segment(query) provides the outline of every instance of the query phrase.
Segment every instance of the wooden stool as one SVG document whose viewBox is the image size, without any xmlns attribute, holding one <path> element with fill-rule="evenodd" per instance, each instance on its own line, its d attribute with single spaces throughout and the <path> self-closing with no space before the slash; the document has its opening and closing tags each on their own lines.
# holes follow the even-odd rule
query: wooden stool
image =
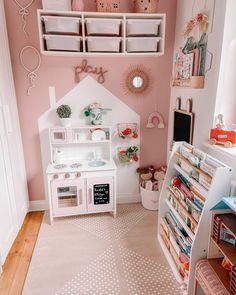
<svg viewBox="0 0 236 295">
<path fill-rule="evenodd" d="M 230 294 L 219 279 L 210 265 L 208 261 L 209 260 L 202 260 L 197 263 L 195 273 L 194 287 L 194 291 L 193 295 L 197 295 L 197 288 L 198 284 L 200 285 L 205 294 L 206 295 L 230 295 Z"/>
</svg>

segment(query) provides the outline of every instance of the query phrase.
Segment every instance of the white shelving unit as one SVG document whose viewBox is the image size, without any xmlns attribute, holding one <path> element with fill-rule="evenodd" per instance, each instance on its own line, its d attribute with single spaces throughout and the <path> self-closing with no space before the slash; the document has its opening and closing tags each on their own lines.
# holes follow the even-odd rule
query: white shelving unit
<svg viewBox="0 0 236 295">
<path fill-rule="evenodd" d="M 56 11 L 38 10 L 38 21 L 40 45 L 40 50 L 43 55 L 61 56 L 97 56 L 101 55 L 122 56 L 135 56 L 139 55 L 146 56 L 160 56 L 164 54 L 165 44 L 165 38 L 166 14 L 150 14 L 128 13 L 107 13 L 85 12 L 61 11 Z"/>
<path fill-rule="evenodd" d="M 160 197 L 158 228 L 158 239 L 168 262 L 177 281 L 183 285 L 183 294 L 193 295 L 193 286 L 196 261 L 207 257 L 207 252 L 209 240 L 210 210 L 224 196 L 229 195 L 232 176 L 232 169 L 209 156 L 205 154 L 205 157 L 217 161 L 217 167 L 211 179 L 211 184 L 208 190 L 201 185 L 198 181 L 193 179 L 184 169 L 179 166 L 179 159 L 183 159 L 183 157 L 180 153 L 180 148 L 185 143 L 175 143 L 170 159 L 165 180 L 163 186 Z M 169 198 L 171 191 L 169 188 L 173 177 L 181 175 L 191 186 L 191 190 L 195 191 L 195 195 L 199 196 L 204 204 L 199 221 L 194 220 L 190 213 L 186 208 L 186 215 L 197 225 L 193 231 L 181 216 L 176 208 L 172 204 Z M 173 258 L 176 254 L 176 245 L 179 246 L 177 238 L 174 242 L 173 239 L 173 235 L 165 232 L 165 228 L 166 224 L 164 220 L 169 211 L 171 212 L 180 225 L 185 231 L 188 240 L 192 240 L 191 250 L 189 260 L 189 273 L 183 278 L 180 271 L 181 267 L 181 263 L 179 259 Z M 205 172 L 193 165 L 189 162 L 189 166 L 200 174 L 206 175 L 206 177 L 210 177 L 210 175 L 207 176 Z M 184 207 L 177 195 L 172 197 L 178 205 L 176 206 Z"/>
</svg>

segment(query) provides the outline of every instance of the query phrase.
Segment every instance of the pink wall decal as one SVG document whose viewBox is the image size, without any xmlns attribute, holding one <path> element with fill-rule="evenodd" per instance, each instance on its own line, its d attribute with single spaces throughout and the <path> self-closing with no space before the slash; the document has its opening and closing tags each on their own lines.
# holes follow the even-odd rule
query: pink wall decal
<svg viewBox="0 0 236 295">
<path fill-rule="evenodd" d="M 153 164 L 158 165 L 164 165 L 166 161 L 167 128 L 163 129 L 146 129 L 146 123 L 149 115 L 157 104 L 158 110 L 163 116 L 165 122 L 168 122 L 170 94 L 170 81 L 172 66 L 173 47 L 175 34 L 176 0 L 162 0 L 160 3 L 160 12 L 167 13 L 166 52 L 164 56 L 156 58 L 142 58 L 109 57 L 89 58 L 87 61 L 95 67 L 102 67 L 110 72 L 103 85 L 116 96 L 122 100 L 141 116 L 141 165 L 148 165 Z M 21 27 L 21 19 L 18 14 L 18 9 L 13 1 L 5 0 L 5 6 L 12 62 L 17 96 L 25 157 L 30 200 L 41 200 L 45 198 L 44 193 L 43 178 L 40 151 L 39 134 L 37 122 L 39 117 L 50 107 L 48 92 L 48 86 L 56 86 L 57 98 L 64 96 L 69 90 L 75 86 L 74 71 L 74 67 L 82 62 L 82 58 L 46 57 L 42 55 L 42 65 L 38 73 L 38 78 L 36 87 L 31 92 L 29 98 L 26 94 L 28 82 L 25 76 L 24 70 L 20 64 L 19 55 L 22 46 L 31 45 L 39 48 L 37 21 L 36 9 L 41 8 L 41 1 L 37 0 L 31 5 L 31 13 L 28 18 L 28 28 L 29 38 L 26 38 Z M 143 97 L 137 97 L 125 95 L 121 83 L 124 72 L 130 67 L 142 63 L 150 70 L 155 81 L 151 91 Z M 121 11 L 126 12 L 133 12 L 133 1 L 122 0 L 121 3 Z M 93 0 L 85 1 L 85 11 L 96 11 L 96 5 Z M 34 67 L 33 63 L 35 59 L 29 52 L 28 57 L 25 62 Z M 86 74 L 81 74 L 81 78 L 85 78 Z"/>
</svg>

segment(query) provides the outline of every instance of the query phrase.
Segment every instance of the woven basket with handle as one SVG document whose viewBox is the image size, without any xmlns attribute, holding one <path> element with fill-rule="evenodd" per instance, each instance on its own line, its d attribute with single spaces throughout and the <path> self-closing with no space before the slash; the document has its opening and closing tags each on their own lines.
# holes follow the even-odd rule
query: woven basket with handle
<svg viewBox="0 0 236 295">
<path fill-rule="evenodd" d="M 134 4 L 135 12 L 138 13 L 156 13 L 158 12 L 159 4 L 159 0 L 134 0 Z"/>
</svg>

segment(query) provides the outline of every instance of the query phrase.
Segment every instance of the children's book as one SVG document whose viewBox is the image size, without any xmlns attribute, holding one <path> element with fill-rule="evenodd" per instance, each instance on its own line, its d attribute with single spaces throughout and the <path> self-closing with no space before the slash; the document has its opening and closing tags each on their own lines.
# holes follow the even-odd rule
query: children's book
<svg viewBox="0 0 236 295">
<path fill-rule="evenodd" d="M 194 55 L 194 53 L 190 53 L 183 56 L 183 65 L 182 78 L 187 80 L 190 79 L 190 78 L 193 74 Z"/>
</svg>

